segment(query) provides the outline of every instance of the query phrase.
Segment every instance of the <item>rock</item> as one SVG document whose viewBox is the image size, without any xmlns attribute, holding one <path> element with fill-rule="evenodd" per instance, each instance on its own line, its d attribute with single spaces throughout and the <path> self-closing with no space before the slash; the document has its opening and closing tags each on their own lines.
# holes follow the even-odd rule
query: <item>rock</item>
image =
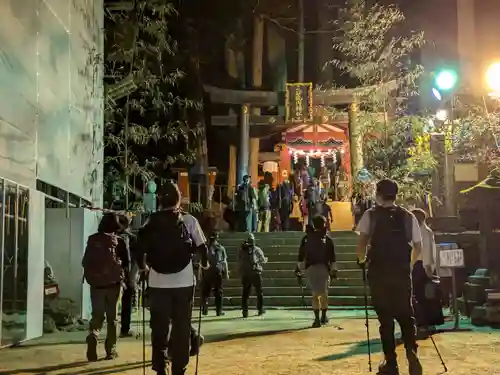
<svg viewBox="0 0 500 375">
<path fill-rule="evenodd" d="M 50 315 L 44 314 L 43 327 L 43 332 L 46 333 L 53 333 L 58 332 L 58 330 L 54 320 Z"/>
<path fill-rule="evenodd" d="M 51 316 L 55 323 L 57 327 L 60 327 L 75 324 L 78 318 L 79 313 L 75 302 L 67 298 L 56 298 L 49 302 L 45 309 L 45 313 Z"/>
</svg>

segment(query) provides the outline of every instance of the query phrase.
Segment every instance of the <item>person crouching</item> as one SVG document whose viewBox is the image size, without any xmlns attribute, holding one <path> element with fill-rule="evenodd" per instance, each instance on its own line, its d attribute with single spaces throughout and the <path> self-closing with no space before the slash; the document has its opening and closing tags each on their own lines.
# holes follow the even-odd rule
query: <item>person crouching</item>
<svg viewBox="0 0 500 375">
<path fill-rule="evenodd" d="M 261 249 L 255 245 L 255 236 L 250 232 L 247 239 L 242 246 L 239 253 L 239 269 L 242 280 L 242 314 L 244 318 L 248 317 L 248 299 L 253 285 L 257 296 L 257 303 L 258 315 L 264 315 L 262 277 L 263 265 L 268 262 Z"/>
<path fill-rule="evenodd" d="M 313 218 L 313 230 L 306 234 L 302 241 L 299 251 L 298 265 L 300 269 L 305 271 L 309 286 L 312 292 L 312 305 L 314 313 L 314 319 L 313 328 L 319 327 L 328 323 L 327 311 L 328 309 L 328 290 L 330 282 L 330 276 L 336 278 L 337 271 L 334 244 L 331 238 L 327 235 L 326 228 L 326 218 L 322 216 L 317 216 Z"/>
</svg>

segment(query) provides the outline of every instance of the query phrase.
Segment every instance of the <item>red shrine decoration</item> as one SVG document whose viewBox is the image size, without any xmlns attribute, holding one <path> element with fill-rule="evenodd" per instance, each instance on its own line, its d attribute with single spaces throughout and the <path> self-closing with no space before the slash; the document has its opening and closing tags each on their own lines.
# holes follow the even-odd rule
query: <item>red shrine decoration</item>
<svg viewBox="0 0 500 375">
<path fill-rule="evenodd" d="M 294 126 L 283 133 L 282 138 L 283 144 L 280 151 L 280 158 L 281 182 L 285 179 L 284 175 L 289 175 L 295 168 L 294 164 L 297 163 L 299 158 L 306 158 L 306 163 L 312 158 L 320 158 L 323 166 L 325 159 L 334 159 L 337 152 L 341 152 L 342 158 L 341 164 L 349 177 L 350 175 L 350 161 L 347 123 L 340 122 L 337 124 L 302 124 Z"/>
</svg>

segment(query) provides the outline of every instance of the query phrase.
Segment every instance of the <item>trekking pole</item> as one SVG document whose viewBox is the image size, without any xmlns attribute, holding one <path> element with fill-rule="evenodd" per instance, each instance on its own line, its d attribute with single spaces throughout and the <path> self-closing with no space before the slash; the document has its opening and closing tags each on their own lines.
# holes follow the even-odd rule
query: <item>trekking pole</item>
<svg viewBox="0 0 500 375">
<path fill-rule="evenodd" d="M 146 289 L 146 280 L 145 276 L 143 281 L 142 279 L 142 284 L 141 288 L 142 290 L 141 294 L 142 314 L 142 346 L 143 368 L 143 375 L 146 375 L 146 336 L 145 332 L 146 328 L 145 319 L 145 308 L 146 310 L 144 298 Z"/>
<path fill-rule="evenodd" d="M 195 371 L 195 375 L 198 375 L 199 363 L 199 358 L 201 342 L 201 329 L 202 313 L 203 305 L 201 295 L 201 288 L 199 288 L 200 294 L 199 304 L 200 304 L 199 308 L 198 317 L 198 326 L 197 345 L 198 349 L 197 351 L 196 358 Z M 202 272 L 201 263 L 198 272 L 198 279 L 201 286 L 202 278 Z"/>
<path fill-rule="evenodd" d="M 433 337 L 433 333 L 435 333 L 436 330 L 434 326 L 434 331 L 435 332 L 431 332 L 429 336 L 432 342 L 438 356 L 444 369 L 444 373 L 448 373 L 448 369 L 440 352 Z"/>
<path fill-rule="evenodd" d="M 369 371 L 370 372 L 372 372 L 371 350 L 371 346 L 369 328 L 368 302 L 367 280 L 366 275 L 365 267 L 363 265 L 362 269 L 363 279 L 364 294 L 365 312 L 365 323 L 367 334 L 368 361 Z"/>
<path fill-rule="evenodd" d="M 141 335 L 141 307 L 140 302 L 142 299 L 142 294 L 140 280 L 139 282 L 139 287 L 135 286 L 136 290 L 135 306 L 138 317 L 137 321 L 136 322 L 136 339 L 139 339 Z"/>
</svg>

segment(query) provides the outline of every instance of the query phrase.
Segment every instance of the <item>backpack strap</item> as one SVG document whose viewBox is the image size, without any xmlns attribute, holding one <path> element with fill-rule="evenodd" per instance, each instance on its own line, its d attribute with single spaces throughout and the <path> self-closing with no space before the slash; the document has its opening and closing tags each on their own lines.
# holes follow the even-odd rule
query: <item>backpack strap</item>
<svg viewBox="0 0 500 375">
<path fill-rule="evenodd" d="M 408 242 L 412 242 L 413 236 L 413 215 L 406 209 L 400 206 L 397 206 L 402 212 L 404 216 L 405 234 L 408 241 Z"/>
<path fill-rule="evenodd" d="M 366 212 L 369 214 L 369 221 L 370 225 L 369 232 L 369 237 L 371 238 L 373 235 L 375 230 L 377 219 L 377 211 L 376 213 L 377 208 L 375 206 L 375 208 L 367 210 Z"/>
</svg>

